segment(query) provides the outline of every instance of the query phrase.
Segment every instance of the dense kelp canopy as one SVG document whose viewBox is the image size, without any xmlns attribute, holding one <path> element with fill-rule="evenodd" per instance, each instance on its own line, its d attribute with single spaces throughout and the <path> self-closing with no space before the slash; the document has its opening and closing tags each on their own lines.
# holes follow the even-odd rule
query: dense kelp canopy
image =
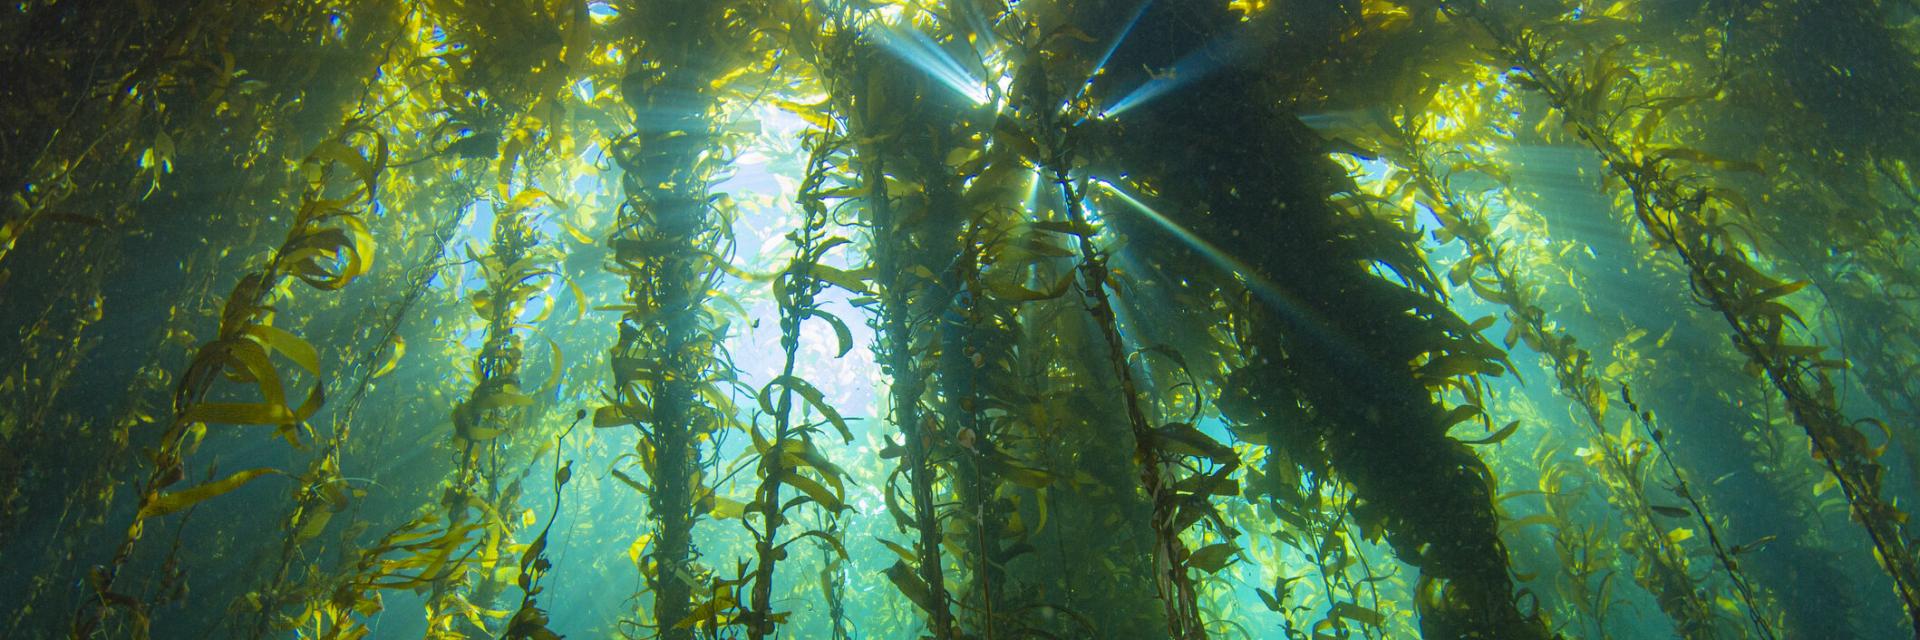
<svg viewBox="0 0 1920 640">
<path fill-rule="evenodd" d="M 1896 1 L 1270 0 L 315 0 L 177 3 L 44 0 L 13 3 L 0 18 L 0 320 L 13 347 L 0 356 L 0 638 L 935 638 L 1906 638 L 1920 627 L 1920 554 L 1906 510 L 1920 488 L 1920 157 L 1920 9 Z"/>
</svg>

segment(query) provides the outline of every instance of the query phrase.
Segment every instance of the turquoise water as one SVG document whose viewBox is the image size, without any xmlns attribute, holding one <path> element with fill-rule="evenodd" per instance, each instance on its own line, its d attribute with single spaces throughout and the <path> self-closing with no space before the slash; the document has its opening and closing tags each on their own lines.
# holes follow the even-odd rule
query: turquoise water
<svg viewBox="0 0 1920 640">
<path fill-rule="evenodd" d="M 0 320 L 15 347 L 0 359 L 0 638 L 1287 638 L 1903 638 L 1920 618 L 1920 567 L 1905 508 L 1916 496 L 1916 295 L 1916 11 L 1900 2 L 958 0 L 954 2 L 308 0 L 249 4 L 20 2 L 0 16 L 0 178 Z"/>
</svg>

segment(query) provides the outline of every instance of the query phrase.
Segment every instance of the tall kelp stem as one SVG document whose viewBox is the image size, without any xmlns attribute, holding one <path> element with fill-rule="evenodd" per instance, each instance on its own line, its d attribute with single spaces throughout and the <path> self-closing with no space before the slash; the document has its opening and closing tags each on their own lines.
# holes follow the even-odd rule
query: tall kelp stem
<svg viewBox="0 0 1920 640">
<path fill-rule="evenodd" d="M 1109 64 L 1113 83 L 1151 80 L 1128 69 L 1165 67 L 1170 52 L 1206 51 L 1219 68 L 1183 84 L 1180 96 L 1134 105 L 1096 137 L 1095 165 L 1126 173 L 1125 186 L 1168 222 L 1135 224 L 1133 250 L 1158 253 L 1169 263 L 1239 262 L 1221 282 L 1252 289 L 1263 304 L 1253 310 L 1257 358 L 1232 376 L 1229 390 L 1251 396 L 1278 446 L 1312 472 L 1334 472 L 1354 488 L 1354 522 L 1367 537 L 1384 535 L 1402 561 L 1421 569 L 1417 603 L 1422 631 L 1432 637 L 1547 638 L 1543 622 L 1517 605 L 1493 506 L 1496 482 L 1484 463 L 1446 430 L 1478 414 L 1476 376 L 1504 373 L 1504 356 L 1435 298 L 1430 275 L 1406 231 L 1338 207 L 1333 194 L 1353 190 L 1341 169 L 1320 154 L 1325 145 L 1295 117 L 1273 106 L 1284 103 L 1270 71 L 1301 61 L 1275 58 L 1291 48 L 1210 49 L 1220 40 L 1281 42 L 1305 25 L 1271 11 L 1246 21 L 1227 8 L 1155 5 L 1147 8 L 1133 29 L 1135 45 L 1118 50 Z M 1449 410 L 1441 398 L 1454 392 L 1469 400 Z"/>
<path fill-rule="evenodd" d="M 608 239 L 614 271 L 627 279 L 626 306 L 618 326 L 618 340 L 608 356 L 614 381 L 613 419 L 595 419 L 598 428 L 633 423 L 642 435 L 635 449 L 649 477 L 649 504 L 657 542 L 645 569 L 654 600 L 653 618 L 663 640 L 686 640 L 693 635 L 689 619 L 695 575 L 692 529 L 697 519 L 697 466 L 703 434 L 726 419 L 701 400 L 711 392 L 718 335 L 706 303 L 730 251 L 729 213 L 710 190 L 716 172 L 728 162 L 718 133 L 719 84 L 730 49 L 738 44 L 731 35 L 736 18 L 725 3 L 705 0 L 646 0 L 622 16 L 633 44 L 619 88 L 633 113 L 634 130 L 615 141 L 612 155 L 622 171 L 623 201 Z"/>
<path fill-rule="evenodd" d="M 1573 608 L 1565 618 L 1567 628 L 1581 628 L 1582 633 L 1566 634 L 1572 637 L 1604 637 L 1616 618 L 1615 610 L 1620 601 L 1614 595 L 1614 579 L 1623 554 L 1611 522 L 1582 522 L 1579 518 L 1581 504 L 1589 500 L 1595 482 L 1609 482 L 1592 464 L 1568 454 L 1558 440 L 1550 435 L 1542 438 L 1533 453 L 1533 463 L 1540 471 L 1537 486 L 1542 495 L 1543 513 L 1558 523 L 1550 532 L 1552 547 L 1568 580 L 1560 589 L 1560 597 Z"/>
<path fill-rule="evenodd" d="M 951 595 L 956 637 L 997 638 L 1009 608 L 1001 602 L 1010 585 L 1003 565 L 1010 547 L 1018 547 L 1033 531 L 1011 527 L 1008 507 L 1030 489 L 1042 501 L 1053 476 L 1016 457 L 1012 435 L 982 419 L 988 403 L 1007 395 L 983 374 L 1011 360 L 1013 312 L 1023 303 L 1066 294 L 1064 287 L 1038 293 L 1023 286 L 1031 259 L 1026 241 L 1045 241 L 1022 233 L 1026 217 L 1014 203 L 1028 170 L 1010 147 L 992 145 L 993 107 L 1006 98 L 985 87 L 972 95 L 962 79 L 935 83 L 924 71 L 903 69 L 910 81 L 897 82 L 912 94 L 912 108 L 894 109 L 893 120 L 878 124 L 893 131 L 888 178 L 891 215 L 904 226 L 901 278 L 916 333 L 911 343 L 928 392 L 920 416 L 929 431 L 926 446 L 929 465 L 943 471 L 953 508 L 939 516 L 941 540 L 957 586 Z M 903 39 L 923 37 L 906 29 L 925 29 L 926 46 L 972 76 L 985 74 L 994 36 L 965 2 L 929 7 L 922 17 L 875 28 L 891 49 Z"/>
<path fill-rule="evenodd" d="M 1687 502 L 1691 512 L 1706 534 L 1708 543 L 1717 561 L 1728 574 L 1745 606 L 1750 622 L 1754 625 L 1756 634 L 1763 638 L 1775 638 L 1776 634 L 1759 603 L 1755 588 L 1739 568 L 1734 556 L 1743 550 L 1737 546 L 1730 548 L 1723 542 L 1722 534 L 1685 475 L 1674 461 L 1667 447 L 1664 434 L 1652 421 L 1652 412 L 1641 409 L 1632 398 L 1630 388 L 1622 384 L 1620 398 L 1634 416 L 1634 421 L 1651 442 L 1675 483 L 1673 487 L 1675 494 Z"/>
<path fill-rule="evenodd" d="M 1158 597 L 1162 601 L 1169 637 L 1184 640 L 1204 639 L 1207 635 L 1190 569 L 1199 563 L 1180 536 L 1182 531 L 1212 511 L 1207 499 L 1238 466 L 1238 459 L 1225 447 L 1186 424 L 1176 423 L 1155 429 L 1140 401 L 1141 387 L 1129 362 L 1129 346 L 1120 334 L 1106 254 L 1094 243 L 1098 230 L 1088 218 L 1084 203 L 1086 182 L 1072 175 L 1077 158 L 1080 132 L 1073 123 L 1085 120 L 1086 102 L 1070 99 L 1063 110 L 1058 97 L 1062 88 L 1049 74 L 1058 74 L 1039 53 L 1053 41 L 1036 27 L 1027 36 L 1029 50 L 1020 69 L 1013 100 L 1028 132 L 1008 119 L 999 130 L 999 142 L 1024 152 L 1058 196 L 1059 208 L 1067 220 L 1044 223 L 1070 236 L 1079 260 L 1074 275 L 1088 314 L 1100 336 L 1105 363 L 1117 386 L 1129 433 L 1137 483 L 1150 505 L 1149 525 L 1153 533 L 1152 574 Z M 1221 466 L 1213 473 L 1188 484 L 1190 492 L 1177 491 L 1167 472 L 1175 457 L 1166 449 L 1176 442 Z M 1228 537 L 1237 533 L 1223 528 Z"/>
<path fill-rule="evenodd" d="M 112 590 L 120 569 L 130 560 L 148 519 L 173 513 L 233 490 L 257 478 L 280 472 L 266 467 L 245 470 L 188 489 L 162 493 L 186 477 L 185 459 L 210 423 L 269 425 L 291 443 L 297 443 L 305 421 L 317 411 L 324 399 L 318 355 L 314 347 L 284 329 L 272 326 L 274 301 L 289 276 L 322 291 L 339 290 L 372 267 L 374 243 L 359 215 L 376 197 L 377 178 L 387 165 L 385 138 L 365 130 L 352 118 L 339 136 L 324 143 L 302 161 L 304 194 L 288 235 L 260 269 L 243 277 L 226 299 L 217 337 L 201 346 L 175 388 L 173 414 L 150 457 L 154 466 L 141 486 L 137 512 L 111 561 L 91 574 L 93 594 L 74 615 L 71 637 L 92 638 L 110 607 L 126 607 L 139 628 L 146 625 L 139 600 Z M 298 406 L 289 406 L 281 375 L 269 358 L 276 351 L 315 378 L 311 391 Z M 259 401 L 225 402 L 207 400 L 222 378 L 250 384 L 259 392 Z M 349 144 L 356 141 L 374 145 L 371 154 Z M 356 181 L 342 184 L 343 175 Z"/>
<path fill-rule="evenodd" d="M 926 153 L 914 172 L 921 175 L 929 209 L 942 218 L 935 226 L 934 241 L 947 240 L 953 243 L 939 250 L 953 253 L 952 265 L 937 274 L 936 291 L 946 296 L 936 330 L 939 415 L 948 432 L 955 469 L 953 485 L 958 503 L 959 547 L 971 575 L 971 586 L 960 600 L 964 608 L 977 614 L 963 625 L 986 640 L 993 640 L 1006 608 L 1003 603 L 1009 584 L 1004 562 L 1010 553 L 1000 540 L 1016 535 L 1008 528 L 1007 504 L 998 496 L 1002 483 L 1024 485 L 1036 491 L 1046 491 L 1050 476 L 1016 464 L 1008 452 L 1013 435 L 1000 427 L 1002 422 L 983 418 L 987 406 L 1005 395 L 988 373 L 1012 358 L 1011 347 L 1017 340 L 1011 302 L 989 297 L 982 283 L 983 250 L 976 240 L 986 223 L 978 204 L 957 189 L 938 153 Z M 964 221 L 964 229 L 950 228 L 947 224 Z"/>
<path fill-rule="evenodd" d="M 472 185 L 460 181 L 449 188 L 453 203 L 426 202 L 427 208 L 442 210 L 433 241 L 414 267 L 405 272 L 402 297 L 386 306 L 370 348 L 360 352 L 341 374 L 352 379 L 334 379 L 330 384 L 346 384 L 352 391 L 330 411 L 333 427 L 323 447 L 313 455 L 305 474 L 299 477 L 292 507 L 285 519 L 281 550 L 274 569 L 265 586 L 255 591 L 258 611 L 247 637 L 256 640 L 274 630 L 284 607 L 308 595 L 287 587 L 291 572 L 307 543 L 321 537 L 336 514 L 345 510 L 358 491 L 351 489 L 342 472 L 341 461 L 357 414 L 374 379 L 392 371 L 405 347 L 399 330 L 441 270 L 442 253 L 474 197 Z"/>
<path fill-rule="evenodd" d="M 795 375 L 803 322 L 814 318 L 832 323 L 841 341 L 836 355 L 844 356 L 852 347 L 849 331 L 841 319 L 820 308 L 818 297 L 829 283 L 820 276 L 826 253 L 851 241 L 825 234 L 829 216 L 821 194 L 830 163 L 844 145 L 834 132 L 822 131 L 811 136 L 812 151 L 797 199 L 803 214 L 802 226 L 788 235 L 798 251 L 785 270 L 774 278 L 774 293 L 780 308 L 780 344 L 784 358 L 780 375 L 768 383 L 759 396 L 762 409 L 770 413 L 775 423 L 770 441 L 760 435 L 757 425 L 751 427 L 758 464 L 756 471 L 760 479 L 751 508 L 760 516 L 761 528 L 753 531 L 756 559 L 751 587 L 751 609 L 744 615 L 749 637 L 758 640 L 774 633 L 789 613 L 773 611 L 772 594 L 776 563 L 788 556 L 787 547 L 802 537 L 814 537 L 847 561 L 845 547 L 835 531 L 814 529 L 782 542 L 778 532 L 787 520 L 784 512 L 809 500 L 830 511 L 835 518 L 845 509 L 844 472 L 815 448 L 811 435 L 816 426 L 792 423 L 796 393 L 827 417 L 849 444 L 853 438 L 844 421 L 820 400 L 819 391 Z M 805 495 L 788 502 L 781 501 L 781 488 L 791 484 Z M 824 482 L 800 473 L 810 467 Z M 770 394 L 778 386 L 777 400 Z"/>
<path fill-rule="evenodd" d="M 489 203 L 493 218 L 491 237 L 483 254 L 468 246 L 465 254 L 478 268 L 485 285 L 467 301 L 485 328 L 469 372 L 475 386 L 452 409 L 454 472 L 440 498 L 451 531 L 477 518 L 480 538 L 440 570 L 426 604 L 429 637 L 461 637 L 490 630 L 481 612 L 489 610 L 507 584 L 501 571 L 511 566 L 505 555 L 518 527 L 513 519 L 523 480 L 511 470 L 521 468 L 527 449 L 545 446 L 546 436 L 527 432 L 544 408 L 535 401 L 559 385 L 562 363 L 557 344 L 551 340 L 551 372 L 541 381 L 523 376 L 528 330 L 554 308 L 550 296 L 538 318 L 528 319 L 528 307 L 561 278 L 562 253 L 537 230 L 558 200 L 534 186 L 537 172 L 564 133 L 550 130 L 565 125 L 560 114 L 573 95 L 564 89 L 568 69 L 585 54 L 584 5 L 535 2 L 470 2 L 435 0 L 420 31 L 446 32 L 458 43 L 431 59 L 444 103 L 431 111 L 432 131 L 418 161 L 442 158 L 486 158 L 493 167 Z"/>
<path fill-rule="evenodd" d="M 534 399 L 558 381 L 557 369 L 546 383 L 530 389 L 521 374 L 524 362 L 524 336 L 515 329 L 522 325 L 527 305 L 558 278 L 559 253 L 540 247 L 541 235 L 534 228 L 537 216 L 530 211 L 550 198 L 545 192 L 529 187 L 504 200 L 495 211 L 489 253 L 474 256 L 488 286 L 471 298 L 472 308 L 486 322 L 482 345 L 473 362 L 472 375 L 476 382 L 468 397 L 453 407 L 455 472 L 444 498 L 450 526 L 459 526 L 477 512 L 484 536 L 477 548 L 462 554 L 441 573 L 426 607 L 430 636 L 464 636 L 466 632 L 458 628 L 463 611 L 486 602 L 469 602 L 486 590 L 468 582 L 468 574 L 477 570 L 486 579 L 502 561 L 503 545 L 511 543 L 514 527 L 507 518 L 518 500 L 519 480 L 502 487 L 506 470 L 519 465 L 511 455 L 512 442 L 537 414 Z M 502 159 L 500 176 L 512 175 L 514 159 Z M 484 632 L 485 624 L 469 616 L 465 619 Z M 502 181 L 500 190 L 504 196 L 511 183 Z"/>
<path fill-rule="evenodd" d="M 1140 485 L 1152 504 L 1151 524 L 1156 535 L 1155 554 L 1156 583 L 1165 607 L 1171 637 L 1180 640 L 1198 640 L 1206 637 L 1193 584 L 1184 562 L 1190 554 L 1180 539 L 1176 521 L 1179 504 L 1162 477 L 1161 458 L 1154 431 L 1140 406 L 1137 385 L 1129 366 L 1108 290 L 1108 270 L 1103 253 L 1093 246 L 1091 238 L 1082 235 L 1077 243 L 1081 255 L 1080 288 L 1106 345 L 1108 360 L 1119 383 L 1123 404 L 1134 441 L 1134 459 L 1138 467 Z M 1048 164 L 1071 224 L 1087 225 L 1081 197 L 1067 171 L 1073 161 L 1057 140 L 1059 154 Z"/>
<path fill-rule="evenodd" d="M 911 133 L 905 123 L 928 97 L 907 79 L 914 72 L 888 62 L 876 41 L 888 26 L 871 13 L 835 3 L 776 3 L 765 16 L 786 47 L 811 65 L 827 96 L 827 110 L 814 119 L 818 124 L 843 119 L 846 136 L 832 144 L 845 147 L 833 161 L 851 175 L 836 177 L 850 186 L 822 190 L 814 157 L 801 203 L 803 207 L 822 206 L 822 199 L 837 199 L 845 205 L 863 205 L 868 265 L 845 271 L 817 263 L 806 265 L 807 277 L 792 277 L 794 283 L 827 282 L 852 292 L 877 297 L 876 357 L 891 380 L 888 396 L 890 420 L 905 438 L 905 451 L 888 436 L 882 457 L 902 457 L 882 488 L 888 507 L 899 527 L 917 531 L 913 550 L 882 539 L 903 557 L 883 573 L 894 586 L 929 617 L 929 633 L 942 640 L 952 637 L 954 625 L 942 562 L 941 524 L 933 499 L 935 475 L 931 449 L 939 427 L 921 413 L 920 400 L 927 388 L 915 349 L 916 303 L 923 301 L 924 282 L 905 273 L 921 257 L 910 220 L 905 220 L 887 185 L 893 180 L 887 160 L 900 152 L 903 133 Z M 912 514 L 898 507 L 893 479 L 904 474 L 908 480 Z M 822 569 L 822 588 L 830 593 L 839 588 L 836 566 Z M 836 604 L 835 633 L 842 633 L 840 604 Z M 763 390 L 762 409 L 776 410 Z M 775 287 L 785 306 L 789 287 Z M 832 531 L 822 531 L 823 539 L 839 540 Z M 850 337 L 842 330 L 843 352 Z M 790 280 L 784 273 L 776 283 Z M 795 29 L 800 22 L 813 26 Z"/>
<path fill-rule="evenodd" d="M 1711 3 L 1696 15 L 1692 31 L 1726 42 L 1709 53 L 1725 75 L 1724 110 L 1714 117 L 1758 121 L 1759 129 L 1744 127 L 1715 136 L 1710 125 L 1680 134 L 1687 139 L 1706 135 L 1720 155 L 1754 160 L 1770 170 L 1735 185 L 1744 192 L 1764 194 L 1769 209 L 1796 215 L 1747 215 L 1739 222 L 1765 235 L 1769 258 L 1805 273 L 1820 301 L 1833 345 L 1850 364 L 1841 381 L 1857 375 L 1860 390 L 1879 405 L 1886 423 L 1873 422 L 1895 440 L 1908 469 L 1920 469 L 1920 443 L 1914 429 L 1885 427 L 1920 421 L 1920 385 L 1913 384 L 1911 364 L 1920 358 L 1920 308 L 1911 292 L 1920 289 L 1920 275 L 1912 256 L 1919 247 L 1920 191 L 1916 191 L 1914 140 L 1920 132 L 1920 120 L 1899 96 L 1920 77 L 1911 63 L 1914 47 L 1897 21 L 1884 19 L 1896 8 L 1877 2 L 1794 0 L 1761 4 Z M 1749 68 L 1770 69 L 1769 73 L 1740 73 Z"/>
<path fill-rule="evenodd" d="M 930 631 L 939 640 L 953 638 L 954 629 L 941 556 L 941 528 L 933 497 L 934 471 L 931 459 L 933 431 L 922 421 L 920 399 L 926 386 L 915 358 L 907 268 L 912 259 L 907 254 L 915 249 L 908 222 L 897 217 L 888 189 L 887 149 L 880 144 L 904 133 L 890 110 L 919 99 L 884 77 L 887 67 L 855 62 L 852 83 L 867 90 L 858 92 L 851 131 L 865 142 L 855 144 L 872 236 L 871 252 L 881 304 L 882 361 L 892 377 L 891 400 L 892 420 L 903 436 L 905 448 L 900 465 L 908 480 L 913 506 L 912 524 L 917 531 L 918 576 L 895 576 L 895 583 L 906 583 L 902 591 L 924 594 L 916 602 L 930 613 Z M 904 564 L 896 564 L 890 574 L 908 573 Z"/>
<path fill-rule="evenodd" d="M 1826 370 L 1833 365 L 1818 358 L 1821 346 L 1783 343 L 1788 320 L 1797 318 L 1792 310 L 1776 300 L 1806 286 L 1804 282 L 1782 283 L 1760 271 L 1719 220 L 1720 211 L 1739 206 L 1725 193 L 1679 165 L 1674 151 L 1635 148 L 1607 123 L 1620 120 L 1619 115 L 1601 112 L 1608 97 L 1618 88 L 1612 75 L 1574 76 L 1550 63 L 1551 52 L 1532 31 L 1514 30 L 1480 1 L 1447 2 L 1446 9 L 1472 22 L 1487 34 L 1504 61 L 1528 79 L 1530 86 L 1542 94 L 1578 136 L 1598 153 L 1609 171 L 1630 189 L 1633 219 L 1657 246 L 1668 247 L 1685 268 L 1697 300 L 1725 318 L 1735 345 L 1783 397 L 1790 414 L 1810 438 L 1814 452 L 1837 479 L 1857 522 L 1865 529 L 1881 564 L 1892 579 L 1916 634 L 1920 638 L 1920 569 L 1901 525 L 1907 515 L 1882 496 L 1883 468 L 1865 437 L 1838 408 L 1837 391 Z"/>
<path fill-rule="evenodd" d="M 1638 458 L 1625 450 L 1626 443 L 1608 433 L 1607 385 L 1592 368 L 1593 356 L 1564 331 L 1553 328 L 1545 311 L 1531 298 L 1536 287 L 1524 280 L 1507 247 L 1493 236 L 1492 225 L 1482 208 L 1465 202 L 1445 178 L 1437 175 L 1430 142 L 1419 137 L 1417 115 L 1405 114 L 1389 127 L 1390 149 L 1407 173 L 1406 179 L 1441 224 L 1444 232 L 1464 243 L 1468 255 L 1448 275 L 1455 285 L 1465 284 L 1481 298 L 1504 306 L 1516 338 L 1549 358 L 1559 391 L 1579 406 L 1603 464 L 1601 469 L 1613 503 L 1626 512 L 1628 527 L 1636 543 L 1630 546 L 1647 569 L 1635 572 L 1637 580 L 1649 590 L 1684 637 L 1715 637 L 1713 607 L 1689 570 L 1687 550 L 1660 528 L 1655 506 L 1647 495 Z M 1695 517 L 1710 534 L 1707 538 L 1745 606 L 1744 611 L 1758 638 L 1776 637 L 1744 574 L 1719 544 L 1711 514 L 1699 509 L 1698 501 L 1681 489 L 1685 481 L 1666 453 L 1664 445 L 1656 439 L 1657 450 L 1676 480 L 1676 493 L 1695 507 L 1683 514 Z"/>
</svg>

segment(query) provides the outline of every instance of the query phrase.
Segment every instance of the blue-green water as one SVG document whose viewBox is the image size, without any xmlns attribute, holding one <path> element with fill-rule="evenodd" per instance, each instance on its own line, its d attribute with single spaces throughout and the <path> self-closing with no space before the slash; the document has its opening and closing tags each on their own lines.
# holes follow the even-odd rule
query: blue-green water
<svg viewBox="0 0 1920 640">
<path fill-rule="evenodd" d="M 1915 7 L 1888 1 L 1675 2 L 1546 0 L 1166 1 L 308 0 L 258 3 L 22 2 L 0 15 L 1 322 L 16 348 L 0 350 L 0 629 L 3 638 L 936 638 L 1904 638 L 1920 619 L 1920 567 L 1905 508 L 1915 497 L 1919 159 Z"/>
</svg>

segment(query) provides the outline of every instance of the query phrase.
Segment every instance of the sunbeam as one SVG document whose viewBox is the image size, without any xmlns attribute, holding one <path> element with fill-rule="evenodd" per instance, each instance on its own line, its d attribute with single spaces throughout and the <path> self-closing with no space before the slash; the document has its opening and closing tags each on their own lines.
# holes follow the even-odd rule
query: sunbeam
<svg viewBox="0 0 1920 640">
<path fill-rule="evenodd" d="M 1118 100 L 1103 113 L 1107 116 L 1116 116 L 1224 68 L 1233 58 L 1254 48 L 1255 43 L 1245 29 L 1215 39 L 1187 54 L 1170 66 L 1159 69 L 1148 69 L 1150 79 Z"/>
<path fill-rule="evenodd" d="M 1328 319 L 1306 308 L 1289 292 L 1241 260 L 1187 229 L 1120 187 L 1104 180 L 1094 179 L 1094 183 L 1190 247 L 1215 266 L 1240 278 L 1248 289 L 1269 306 L 1290 319 L 1292 323 L 1311 333 L 1313 337 L 1353 355 L 1358 353 L 1344 337 L 1331 330 L 1332 324 Z"/>
<path fill-rule="evenodd" d="M 1082 93 L 1091 85 L 1093 80 L 1103 71 L 1110 60 L 1119 47 L 1126 39 L 1145 12 L 1152 4 L 1154 0 L 1143 0 L 1112 40 L 1094 66 L 1089 70 L 1087 81 L 1082 88 Z"/>
<path fill-rule="evenodd" d="M 107 2 L 25 2 L 1 15 L 0 332 L 19 342 L 0 361 L 0 640 L 239 639 L 674 640 L 1407 638 L 1920 638 L 1920 537 L 1900 507 L 1920 499 L 1920 385 L 1919 117 L 1905 99 L 1918 23 L 1869 1 L 1775 0 L 1704 14 L 1655 0 L 534 0 L 259 0 L 131 12 Z"/>
<path fill-rule="evenodd" d="M 928 36 L 910 27 L 886 27 L 875 32 L 879 42 L 884 49 L 917 68 L 953 91 L 977 104 L 986 105 L 991 99 L 985 83 L 975 78 L 957 61 Z"/>
</svg>

